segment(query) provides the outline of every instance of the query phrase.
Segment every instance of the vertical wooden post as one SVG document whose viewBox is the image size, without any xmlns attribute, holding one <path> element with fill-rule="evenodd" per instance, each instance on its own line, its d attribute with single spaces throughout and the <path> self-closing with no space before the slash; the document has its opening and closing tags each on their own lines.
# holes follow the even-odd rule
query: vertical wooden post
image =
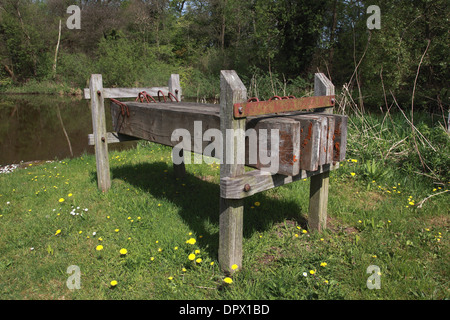
<svg viewBox="0 0 450 320">
<path fill-rule="evenodd" d="M 309 212 L 308 219 L 308 226 L 310 230 L 314 230 L 321 231 L 326 228 L 328 198 L 329 180 L 329 171 L 311 177 L 310 186 Z M 334 86 L 328 78 L 322 73 L 315 73 L 314 92 L 314 96 L 335 95 Z M 323 113 L 333 113 L 332 108 L 327 108 Z"/>
<path fill-rule="evenodd" d="M 92 74 L 90 80 L 90 90 L 91 108 L 92 118 L 95 149 L 97 173 L 98 187 L 103 193 L 109 190 L 111 186 L 110 171 L 108 153 L 108 148 L 105 115 L 105 111 L 103 93 L 102 74 Z"/>
<path fill-rule="evenodd" d="M 235 71 L 231 70 L 222 70 L 220 77 L 220 85 L 221 89 L 220 98 L 220 127 L 223 138 L 223 149 L 220 170 L 220 174 L 221 178 L 228 177 L 234 177 L 244 173 L 244 161 L 238 163 L 238 159 L 245 159 L 245 119 L 234 119 L 233 114 L 233 103 L 244 102 L 247 98 L 247 90 Z M 220 197 L 220 216 L 219 221 L 220 225 L 219 238 L 219 262 L 223 271 L 232 273 L 242 267 L 243 214 L 243 199 L 235 200 L 227 199 Z M 232 265 L 237 265 L 238 269 L 232 270 Z M 231 132 L 229 129 L 233 129 L 233 134 Z"/>
<path fill-rule="evenodd" d="M 171 74 L 171 76 L 168 82 L 168 86 L 169 90 L 178 100 L 179 101 L 181 101 L 182 93 L 179 74 Z M 183 162 L 179 164 L 173 164 L 174 174 L 176 178 L 182 178 L 186 175 L 185 163 Z M 173 148 L 172 150 L 173 154 L 178 154 L 182 157 L 184 157 L 184 153 L 183 149 Z"/>
<path fill-rule="evenodd" d="M 170 92 L 175 95 L 178 100 L 181 101 L 182 93 L 179 74 L 171 74 L 171 76 L 168 83 L 169 92 Z"/>
</svg>

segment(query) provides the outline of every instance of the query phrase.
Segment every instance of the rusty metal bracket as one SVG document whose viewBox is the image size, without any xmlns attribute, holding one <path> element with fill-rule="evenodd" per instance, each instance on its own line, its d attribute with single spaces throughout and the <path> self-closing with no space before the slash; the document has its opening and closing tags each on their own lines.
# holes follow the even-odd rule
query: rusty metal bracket
<svg viewBox="0 0 450 320">
<path fill-rule="evenodd" d="M 328 107 L 334 107 L 335 103 L 335 98 L 334 94 L 329 96 L 319 96 L 290 99 L 281 99 L 277 100 L 273 99 L 269 101 L 254 101 L 234 104 L 234 117 L 237 118 L 246 118 L 245 117 L 288 112 Z"/>
</svg>

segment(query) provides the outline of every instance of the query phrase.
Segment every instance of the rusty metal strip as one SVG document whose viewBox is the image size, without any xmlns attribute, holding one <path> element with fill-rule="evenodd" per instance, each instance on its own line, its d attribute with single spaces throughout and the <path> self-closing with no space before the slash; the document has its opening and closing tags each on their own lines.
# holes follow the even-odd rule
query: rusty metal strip
<svg viewBox="0 0 450 320">
<path fill-rule="evenodd" d="M 335 95 L 329 96 L 320 96 L 300 98 L 265 101 L 261 101 L 238 103 L 234 104 L 234 118 L 240 118 L 269 114 L 273 114 L 296 111 L 327 107 L 333 107 L 335 103 Z"/>
</svg>

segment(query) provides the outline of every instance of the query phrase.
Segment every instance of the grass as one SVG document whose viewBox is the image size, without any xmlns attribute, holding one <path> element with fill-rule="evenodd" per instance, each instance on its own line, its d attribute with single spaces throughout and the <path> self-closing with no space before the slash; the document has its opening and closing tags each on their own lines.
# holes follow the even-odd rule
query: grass
<svg viewBox="0 0 450 320">
<path fill-rule="evenodd" d="M 136 149 L 110 153 L 112 189 L 104 195 L 97 190 L 94 156 L 88 155 L 73 159 L 29 165 L 12 173 L 0 174 L 0 299 L 301 299 L 449 299 L 448 192 L 429 198 L 420 209 L 416 206 L 425 196 L 448 189 L 448 184 L 438 189 L 410 177 L 394 176 L 390 182 L 370 182 L 361 174 L 363 163 L 353 158 L 331 174 L 328 229 L 322 233 L 309 232 L 306 225 L 309 181 L 301 181 L 245 198 L 244 233 L 244 254 L 242 270 L 232 275 L 232 284 L 226 284 L 217 262 L 219 195 L 219 165 L 187 165 L 187 177 L 183 180 L 174 179 L 169 148 L 149 143 L 139 143 Z M 380 267 L 381 290 L 369 290 L 365 284 L 369 276 L 366 271 L 371 264 Z M 81 289 L 69 290 L 66 283 L 71 275 L 66 270 L 74 264 L 80 268 Z M 192 253 L 196 256 L 193 262 L 188 258 Z M 128 252 L 124 255 L 119 252 L 123 247 Z"/>
</svg>

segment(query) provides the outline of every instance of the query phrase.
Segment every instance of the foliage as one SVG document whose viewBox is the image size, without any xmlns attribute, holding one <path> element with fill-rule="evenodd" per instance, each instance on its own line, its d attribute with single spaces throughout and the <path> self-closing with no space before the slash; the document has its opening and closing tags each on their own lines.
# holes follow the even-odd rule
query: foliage
<svg viewBox="0 0 450 320">
<path fill-rule="evenodd" d="M 185 82 L 199 87 L 185 89 L 191 95 L 212 98 L 217 95 L 217 85 L 210 82 L 223 69 L 235 69 L 242 77 L 250 80 L 257 74 L 265 89 L 264 97 L 280 87 L 299 85 L 294 79 L 311 79 L 311 75 L 318 70 L 330 76 L 337 88 L 345 85 L 360 110 L 383 108 L 386 112 L 393 104 L 393 94 L 401 106 L 428 110 L 442 115 L 448 106 L 448 91 L 446 84 L 448 64 L 446 57 L 448 39 L 447 26 L 448 12 L 445 1 L 408 1 L 382 0 L 377 3 L 381 11 L 381 30 L 368 30 L 366 24 L 369 1 L 322 0 L 318 1 L 284 1 L 190 0 L 124 1 L 83 2 L 81 31 L 63 28 L 58 59 L 56 80 L 74 86 L 83 86 L 91 72 L 105 72 L 104 80 L 112 85 L 123 86 L 160 80 L 171 70 L 189 75 Z M 71 1 L 54 1 L 6 0 L 1 3 L 0 20 L 0 57 L 3 67 L 0 73 L 1 83 L 22 83 L 31 78 L 38 80 L 51 79 L 59 19 L 64 23 L 68 17 L 66 10 Z M 41 32 L 41 25 L 47 25 L 49 32 Z M 411 100 L 414 88 L 414 106 Z"/>
</svg>

